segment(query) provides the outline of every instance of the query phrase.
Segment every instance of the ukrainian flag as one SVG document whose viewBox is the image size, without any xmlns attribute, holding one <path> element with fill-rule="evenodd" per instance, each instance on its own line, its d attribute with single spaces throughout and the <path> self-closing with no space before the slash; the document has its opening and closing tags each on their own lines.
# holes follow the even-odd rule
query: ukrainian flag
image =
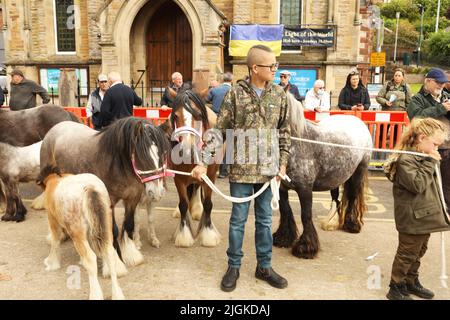
<svg viewBox="0 0 450 320">
<path fill-rule="evenodd" d="M 284 31 L 284 25 L 231 25 L 230 35 L 229 54 L 231 56 L 245 57 L 251 47 L 258 44 L 262 44 L 267 46 L 273 50 L 276 56 L 279 56 L 281 53 L 283 33 Z"/>
</svg>

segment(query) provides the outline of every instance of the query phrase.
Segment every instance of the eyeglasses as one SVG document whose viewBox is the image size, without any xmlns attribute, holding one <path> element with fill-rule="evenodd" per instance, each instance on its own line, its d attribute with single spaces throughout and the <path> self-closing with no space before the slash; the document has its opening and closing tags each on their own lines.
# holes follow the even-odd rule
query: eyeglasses
<svg viewBox="0 0 450 320">
<path fill-rule="evenodd" d="M 280 75 L 280 78 L 287 78 L 289 76 L 285 75 Z"/>
<path fill-rule="evenodd" d="M 353 71 L 349 74 L 353 76 L 354 75 L 359 75 L 359 72 L 357 71 Z"/>
<path fill-rule="evenodd" d="M 260 65 L 258 64 L 255 66 L 264 67 L 270 68 L 271 71 L 276 71 L 278 69 L 279 65 L 279 64 L 277 61 L 276 63 L 269 65 Z"/>
<path fill-rule="evenodd" d="M 99 81 L 99 83 L 107 83 L 109 81 Z"/>
<path fill-rule="evenodd" d="M 435 79 L 431 78 L 431 80 L 437 84 L 439 86 L 443 86 L 446 84 L 444 82 L 440 82 Z"/>
</svg>

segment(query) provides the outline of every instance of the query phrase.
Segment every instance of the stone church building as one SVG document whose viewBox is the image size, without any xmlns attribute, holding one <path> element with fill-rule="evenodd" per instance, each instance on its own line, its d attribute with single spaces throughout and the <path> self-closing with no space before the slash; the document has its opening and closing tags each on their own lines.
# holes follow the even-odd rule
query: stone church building
<svg viewBox="0 0 450 320">
<path fill-rule="evenodd" d="M 356 68 L 367 74 L 372 35 L 367 22 L 369 1 L 363 0 L 125 0 L 0 0 L 5 51 L 5 63 L 9 69 L 18 67 L 24 70 L 26 77 L 48 85 L 54 80 L 55 72 L 63 68 L 77 69 L 84 95 L 95 87 L 96 76 L 101 72 L 118 71 L 126 84 L 139 83 L 137 87 L 138 93 L 143 93 L 147 105 L 155 105 L 151 91 L 157 92 L 158 80 L 166 86 L 173 71 L 180 71 L 186 80 L 191 80 L 194 70 L 209 70 L 210 79 L 218 78 L 224 71 L 231 70 L 237 78 L 248 73 L 242 59 L 228 56 L 229 24 L 277 24 L 334 30 L 334 45 L 330 47 L 298 47 L 284 50 L 278 59 L 282 69 L 314 70 L 316 77 L 325 80 L 327 89 L 332 92 L 334 106 L 348 73 Z"/>
</svg>

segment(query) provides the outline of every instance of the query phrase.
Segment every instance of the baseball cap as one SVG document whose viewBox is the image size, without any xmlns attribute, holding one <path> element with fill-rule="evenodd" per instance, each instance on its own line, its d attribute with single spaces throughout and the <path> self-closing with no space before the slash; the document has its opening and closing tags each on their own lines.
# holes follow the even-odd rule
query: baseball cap
<svg viewBox="0 0 450 320">
<path fill-rule="evenodd" d="M 430 78 L 436 80 L 437 82 L 444 83 L 449 82 L 449 81 L 445 73 L 442 69 L 437 68 L 433 68 L 426 74 L 425 78 Z"/>
<path fill-rule="evenodd" d="M 18 75 L 22 77 L 24 77 L 24 75 L 22 71 L 18 69 L 13 69 L 10 74 L 11 76 Z"/>
<path fill-rule="evenodd" d="M 104 74 L 100 74 L 98 77 L 98 81 L 100 82 L 104 81 L 108 81 L 108 77 Z"/>
<path fill-rule="evenodd" d="M 289 75 L 291 75 L 290 71 L 286 70 L 282 70 L 281 72 L 280 70 L 280 74 Z"/>
</svg>

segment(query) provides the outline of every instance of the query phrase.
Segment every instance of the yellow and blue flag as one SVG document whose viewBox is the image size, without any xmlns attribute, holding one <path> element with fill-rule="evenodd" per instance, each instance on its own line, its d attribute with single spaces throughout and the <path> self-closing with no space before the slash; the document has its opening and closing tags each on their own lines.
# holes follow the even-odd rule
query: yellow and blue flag
<svg viewBox="0 0 450 320">
<path fill-rule="evenodd" d="M 256 24 L 252 25 L 231 25 L 229 49 L 229 55 L 234 56 L 245 57 L 252 46 L 260 44 L 265 45 L 273 50 L 273 51 L 277 57 L 281 54 L 282 41 L 284 29 L 284 25 L 261 25 Z"/>
</svg>

